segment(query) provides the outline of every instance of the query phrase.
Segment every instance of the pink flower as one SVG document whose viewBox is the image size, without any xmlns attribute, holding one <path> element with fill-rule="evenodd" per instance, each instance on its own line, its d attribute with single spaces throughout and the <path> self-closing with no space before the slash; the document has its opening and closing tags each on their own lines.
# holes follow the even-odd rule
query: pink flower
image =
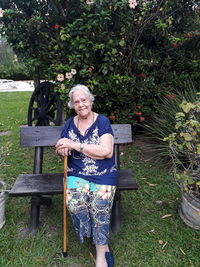
<svg viewBox="0 0 200 267">
<path fill-rule="evenodd" d="M 72 69 L 71 72 L 72 75 L 75 75 L 77 73 L 76 69 Z"/>
<path fill-rule="evenodd" d="M 54 27 L 54 29 L 59 29 L 60 26 L 57 24 L 55 24 Z"/>
<path fill-rule="evenodd" d="M 174 42 L 173 45 L 174 48 L 177 48 L 178 45 L 177 42 Z"/>
<path fill-rule="evenodd" d="M 137 4 L 136 0 L 129 0 L 129 7 L 134 9 L 137 5 Z"/>
<path fill-rule="evenodd" d="M 57 81 L 61 82 L 64 81 L 64 75 L 62 74 L 58 74 L 57 77 Z"/>
<path fill-rule="evenodd" d="M 140 117 L 140 122 L 146 121 L 145 120 L 145 118 L 144 117 Z"/>
<path fill-rule="evenodd" d="M 136 112 L 136 115 L 142 115 L 142 112 Z"/>
<path fill-rule="evenodd" d="M 73 77 L 74 76 L 70 73 L 72 72 L 68 73 L 65 74 L 66 79 L 68 79 L 70 81 Z"/>
<path fill-rule="evenodd" d="M 1 7 L 0 9 L 0 18 L 4 17 L 3 16 L 4 11 Z"/>
<path fill-rule="evenodd" d="M 86 0 L 86 4 L 90 5 L 94 3 L 94 1 L 92 0 Z"/>
<path fill-rule="evenodd" d="M 141 105 L 137 105 L 136 107 L 137 109 L 141 109 L 143 107 Z"/>
</svg>

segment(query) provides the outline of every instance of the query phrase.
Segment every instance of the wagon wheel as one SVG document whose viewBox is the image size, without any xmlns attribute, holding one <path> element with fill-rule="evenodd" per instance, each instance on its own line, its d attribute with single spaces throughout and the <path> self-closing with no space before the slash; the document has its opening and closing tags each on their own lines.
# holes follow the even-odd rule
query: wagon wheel
<svg viewBox="0 0 200 267">
<path fill-rule="evenodd" d="M 55 125 L 59 125 L 62 123 L 62 119 L 63 107 L 62 102 L 59 97 L 58 93 L 54 92 L 54 85 L 50 82 L 42 82 L 35 90 L 32 95 L 29 103 L 28 114 L 28 125 L 31 126 L 42 126 Z"/>
</svg>

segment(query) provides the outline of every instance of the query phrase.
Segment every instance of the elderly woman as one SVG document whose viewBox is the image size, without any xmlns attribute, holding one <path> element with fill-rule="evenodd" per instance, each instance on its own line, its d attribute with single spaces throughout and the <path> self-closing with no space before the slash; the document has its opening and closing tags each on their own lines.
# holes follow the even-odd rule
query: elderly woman
<svg viewBox="0 0 200 267">
<path fill-rule="evenodd" d="M 96 267 L 109 267 L 114 266 L 114 258 L 108 247 L 111 211 L 117 182 L 117 174 L 113 150 L 113 142 L 114 144 L 113 132 L 109 120 L 105 116 L 96 113 L 92 110 L 94 97 L 86 86 L 82 85 L 77 85 L 71 89 L 69 96 L 70 100 L 68 106 L 74 109 L 77 115 L 68 119 L 62 131 L 61 136 L 56 145 L 56 152 L 62 156 L 68 155 L 68 168 L 67 191 L 67 206 L 70 212 L 76 232 L 78 235 L 81 243 L 83 243 L 85 237 L 91 237 L 96 247 Z"/>
</svg>

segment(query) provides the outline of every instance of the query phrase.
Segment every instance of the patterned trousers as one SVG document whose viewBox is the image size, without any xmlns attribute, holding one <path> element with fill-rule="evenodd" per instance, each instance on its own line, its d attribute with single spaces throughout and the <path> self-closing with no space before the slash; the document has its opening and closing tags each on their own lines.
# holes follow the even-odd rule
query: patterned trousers
<svg viewBox="0 0 200 267">
<path fill-rule="evenodd" d="M 92 237 L 92 240 L 95 245 L 104 245 L 108 244 L 109 239 L 111 211 L 116 188 L 116 186 L 95 184 L 86 180 L 85 179 L 73 176 L 69 176 L 67 179 L 67 207 L 71 215 L 73 223 L 75 230 L 79 237 L 80 243 L 84 243 L 84 237 Z"/>
</svg>

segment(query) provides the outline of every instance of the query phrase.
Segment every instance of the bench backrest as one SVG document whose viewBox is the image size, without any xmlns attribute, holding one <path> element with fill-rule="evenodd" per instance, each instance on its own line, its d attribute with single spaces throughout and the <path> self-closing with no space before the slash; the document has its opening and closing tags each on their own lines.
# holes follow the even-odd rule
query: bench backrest
<svg viewBox="0 0 200 267">
<path fill-rule="evenodd" d="M 61 132 L 63 128 L 63 126 L 38 126 L 34 127 L 28 126 L 21 126 L 20 129 L 20 145 L 24 147 L 39 147 L 54 146 L 60 137 Z M 132 141 L 132 136 L 131 125 L 129 124 L 113 124 L 112 126 L 111 124 L 114 134 L 114 143 L 116 144 L 120 144 L 131 143 Z"/>
<path fill-rule="evenodd" d="M 54 146 L 60 137 L 61 132 L 64 126 L 38 126 L 34 127 L 28 126 L 20 126 L 20 145 L 23 147 L 35 147 L 34 164 L 33 169 L 33 173 L 42 173 L 43 157 L 43 147 Z M 132 132 L 130 124 L 113 124 L 112 127 L 114 134 L 114 142 L 115 160 L 117 169 L 120 169 L 119 146 L 120 144 L 131 143 L 132 141 Z"/>
</svg>

